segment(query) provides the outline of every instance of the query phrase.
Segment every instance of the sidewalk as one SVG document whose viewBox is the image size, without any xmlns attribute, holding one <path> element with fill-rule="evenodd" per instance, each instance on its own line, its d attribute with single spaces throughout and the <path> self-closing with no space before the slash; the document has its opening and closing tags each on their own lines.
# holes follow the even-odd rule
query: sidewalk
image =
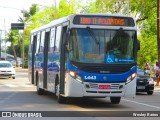
<svg viewBox="0 0 160 120">
<path fill-rule="evenodd" d="M 156 82 L 154 82 L 154 90 L 160 90 L 160 84 L 159 86 L 155 86 L 156 84 Z"/>
<path fill-rule="evenodd" d="M 18 71 L 28 71 L 28 68 L 16 67 L 15 70 Z"/>
</svg>

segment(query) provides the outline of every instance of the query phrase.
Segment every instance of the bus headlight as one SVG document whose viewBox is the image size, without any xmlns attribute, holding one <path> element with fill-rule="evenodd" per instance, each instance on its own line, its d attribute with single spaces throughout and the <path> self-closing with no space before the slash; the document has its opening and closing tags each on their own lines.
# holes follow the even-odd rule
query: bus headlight
<svg viewBox="0 0 160 120">
<path fill-rule="evenodd" d="M 126 84 L 127 84 L 133 80 L 136 76 L 136 73 L 134 73 L 130 75 L 127 79 Z"/>
<path fill-rule="evenodd" d="M 69 72 L 68 72 L 70 76 L 74 78 L 76 80 L 80 82 L 83 82 L 81 78 L 81 76 L 80 76 L 75 72 L 70 70 Z"/>
<path fill-rule="evenodd" d="M 69 71 L 69 75 L 74 78 L 76 77 L 76 72 L 72 71 Z"/>
</svg>

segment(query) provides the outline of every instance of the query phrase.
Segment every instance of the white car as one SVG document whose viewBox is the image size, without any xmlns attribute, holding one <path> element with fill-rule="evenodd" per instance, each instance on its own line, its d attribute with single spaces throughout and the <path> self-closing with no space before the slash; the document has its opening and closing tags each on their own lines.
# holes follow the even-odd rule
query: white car
<svg viewBox="0 0 160 120">
<path fill-rule="evenodd" d="M 9 78 L 7 77 L 11 78 L 11 76 L 14 80 L 15 78 L 15 74 L 16 74 L 15 70 L 12 65 L 9 61 L 0 61 L 0 78 Z"/>
</svg>

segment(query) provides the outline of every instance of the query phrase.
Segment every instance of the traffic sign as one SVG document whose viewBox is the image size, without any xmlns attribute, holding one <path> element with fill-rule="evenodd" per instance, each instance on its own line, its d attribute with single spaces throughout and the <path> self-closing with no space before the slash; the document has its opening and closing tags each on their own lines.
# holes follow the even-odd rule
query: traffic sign
<svg viewBox="0 0 160 120">
<path fill-rule="evenodd" d="M 11 30 L 24 30 L 24 23 L 11 23 Z"/>
</svg>

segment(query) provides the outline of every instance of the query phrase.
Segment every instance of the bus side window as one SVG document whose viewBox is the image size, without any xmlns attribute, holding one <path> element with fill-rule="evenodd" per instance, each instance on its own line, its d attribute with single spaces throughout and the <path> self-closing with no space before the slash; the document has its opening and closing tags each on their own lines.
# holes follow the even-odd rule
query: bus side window
<svg viewBox="0 0 160 120">
<path fill-rule="evenodd" d="M 34 35 L 33 39 L 33 43 L 32 47 L 33 45 L 32 52 L 33 53 L 35 54 L 37 45 L 37 35 Z"/>
<path fill-rule="evenodd" d="M 40 52 L 44 52 L 44 43 L 45 35 L 45 31 L 43 31 L 41 35 L 41 39 L 40 48 Z"/>
<path fill-rule="evenodd" d="M 54 52 L 54 48 L 55 36 L 55 28 L 52 28 L 51 31 L 50 44 L 49 48 L 49 52 L 53 53 Z"/>
<path fill-rule="evenodd" d="M 50 46 L 50 31 L 46 31 L 45 34 L 45 46 L 46 48 L 45 49 L 49 52 L 50 52 L 50 48 L 49 50 Z"/>
<path fill-rule="evenodd" d="M 40 31 L 37 36 L 37 40 L 36 53 L 40 52 L 39 51 L 40 45 Z"/>
<path fill-rule="evenodd" d="M 29 53 L 31 53 L 33 48 L 33 35 L 31 35 L 31 37 L 29 49 Z"/>
<path fill-rule="evenodd" d="M 56 31 L 56 35 L 55 48 L 54 50 L 56 51 L 60 51 L 59 50 L 60 43 L 61 35 L 62 26 L 58 26 Z"/>
</svg>

